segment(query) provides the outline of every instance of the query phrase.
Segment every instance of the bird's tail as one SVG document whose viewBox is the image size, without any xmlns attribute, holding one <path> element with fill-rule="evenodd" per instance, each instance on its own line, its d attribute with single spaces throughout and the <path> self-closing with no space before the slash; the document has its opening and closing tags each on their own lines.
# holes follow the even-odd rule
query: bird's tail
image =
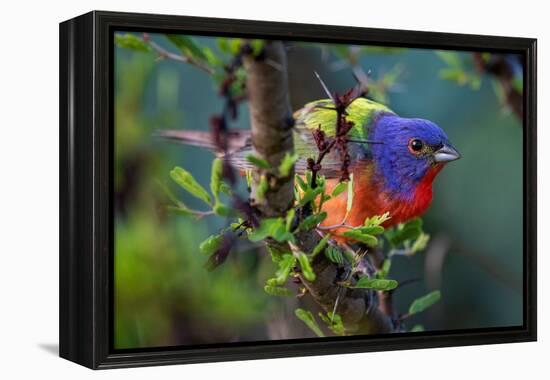
<svg viewBox="0 0 550 380">
<path fill-rule="evenodd" d="M 200 147 L 208 149 L 214 152 L 218 155 L 222 155 L 212 133 L 207 131 L 185 130 L 158 130 L 155 135 L 159 137 L 187 145 Z M 250 131 L 244 130 L 232 130 L 228 132 L 228 146 L 227 153 L 230 154 L 243 149 L 250 145 Z"/>
</svg>

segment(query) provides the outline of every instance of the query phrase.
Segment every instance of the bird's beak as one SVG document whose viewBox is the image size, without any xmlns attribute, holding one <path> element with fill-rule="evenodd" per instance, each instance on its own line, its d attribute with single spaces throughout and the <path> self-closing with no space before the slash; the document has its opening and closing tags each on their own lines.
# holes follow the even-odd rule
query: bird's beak
<svg viewBox="0 0 550 380">
<path fill-rule="evenodd" d="M 438 163 L 444 163 L 456 160 L 460 158 L 461 156 L 459 152 L 456 149 L 449 145 L 443 145 L 442 147 L 433 153 L 433 157 L 435 162 Z"/>
</svg>

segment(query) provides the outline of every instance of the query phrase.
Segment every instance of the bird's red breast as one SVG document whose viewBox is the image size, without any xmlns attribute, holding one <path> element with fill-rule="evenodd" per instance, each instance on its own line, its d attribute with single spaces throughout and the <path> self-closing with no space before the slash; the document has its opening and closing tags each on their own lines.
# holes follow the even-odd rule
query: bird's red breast
<svg viewBox="0 0 550 380">
<path fill-rule="evenodd" d="M 350 226 L 354 227 L 363 225 L 366 218 L 389 212 L 391 218 L 382 225 L 387 228 L 422 215 L 430 205 L 432 198 L 432 182 L 442 168 L 442 163 L 431 168 L 417 185 L 411 197 L 403 197 L 397 198 L 389 193 L 383 191 L 383 183 L 376 180 L 372 168 L 357 168 L 354 172 L 354 196 L 351 210 L 346 217 L 347 199 L 347 193 L 345 192 L 323 204 L 323 211 L 327 212 L 327 217 L 321 225 L 325 227 L 330 226 L 339 226 L 343 222 L 347 227 L 336 227 L 330 231 L 338 242 L 347 242 L 348 238 L 338 235 L 348 230 Z M 338 184 L 338 179 L 327 179 L 327 194 Z"/>
</svg>

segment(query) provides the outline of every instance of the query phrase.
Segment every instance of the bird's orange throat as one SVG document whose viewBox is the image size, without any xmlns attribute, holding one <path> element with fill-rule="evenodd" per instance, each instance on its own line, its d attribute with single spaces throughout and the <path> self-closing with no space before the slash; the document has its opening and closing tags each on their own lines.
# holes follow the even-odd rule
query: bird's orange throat
<svg viewBox="0 0 550 380">
<path fill-rule="evenodd" d="M 362 170 L 354 173 L 354 197 L 351 210 L 346 217 L 347 196 L 346 192 L 324 203 L 323 211 L 327 212 L 327 217 L 321 226 L 337 226 L 343 223 L 348 227 L 336 227 L 330 232 L 337 235 L 347 230 L 352 226 L 359 226 L 363 224 L 366 218 L 376 215 L 381 215 L 388 212 L 392 218 L 383 224 L 387 228 L 422 215 L 430 205 L 432 198 L 432 187 L 433 181 L 444 165 L 438 164 L 431 168 L 417 185 L 410 197 L 402 198 L 393 197 L 389 194 L 382 191 L 380 184 L 372 180 L 372 171 Z M 338 179 L 327 180 L 327 191 L 329 194 L 333 187 L 337 185 Z M 344 242 L 348 239 L 336 235 L 336 240 Z"/>
</svg>

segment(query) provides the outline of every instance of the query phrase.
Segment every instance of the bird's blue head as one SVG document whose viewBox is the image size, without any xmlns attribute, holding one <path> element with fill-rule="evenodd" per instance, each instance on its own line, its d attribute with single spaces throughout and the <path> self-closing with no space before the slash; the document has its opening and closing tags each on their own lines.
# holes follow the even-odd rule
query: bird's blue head
<svg viewBox="0 0 550 380">
<path fill-rule="evenodd" d="M 369 139 L 380 143 L 372 144 L 372 154 L 377 177 L 383 179 L 382 188 L 400 198 L 409 199 L 413 196 L 417 185 L 422 181 L 432 168 L 439 169 L 446 163 L 460 158 L 458 151 L 451 145 L 447 136 L 442 129 L 434 123 L 424 119 L 404 118 L 394 115 L 381 115 L 370 131 Z"/>
</svg>

